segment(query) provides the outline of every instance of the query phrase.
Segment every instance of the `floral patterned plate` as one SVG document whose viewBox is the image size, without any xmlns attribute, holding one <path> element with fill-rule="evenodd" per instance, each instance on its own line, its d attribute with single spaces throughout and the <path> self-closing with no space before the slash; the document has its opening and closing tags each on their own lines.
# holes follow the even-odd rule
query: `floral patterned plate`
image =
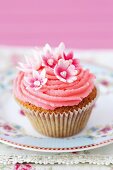
<svg viewBox="0 0 113 170">
<path fill-rule="evenodd" d="M 13 146 L 20 148 L 36 151 L 51 152 L 66 152 L 79 151 L 91 149 L 103 146 L 113 142 L 113 86 L 113 71 L 109 69 L 92 64 L 88 63 L 83 63 L 86 68 L 90 68 L 97 76 L 97 83 L 100 89 L 100 94 L 97 101 L 94 109 L 91 116 L 86 128 L 79 134 L 71 137 L 63 138 L 52 138 L 44 136 L 39 134 L 34 130 L 22 111 L 16 103 L 11 94 L 12 82 L 15 75 L 15 70 L 13 67 L 7 70 L 0 75 L 0 89 L 0 95 L 2 96 L 0 99 L 0 142 Z"/>
</svg>

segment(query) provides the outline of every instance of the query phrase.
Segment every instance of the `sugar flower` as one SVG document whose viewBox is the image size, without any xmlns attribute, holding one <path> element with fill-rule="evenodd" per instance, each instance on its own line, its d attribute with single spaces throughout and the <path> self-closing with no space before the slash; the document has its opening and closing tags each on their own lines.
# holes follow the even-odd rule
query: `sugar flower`
<svg viewBox="0 0 113 170">
<path fill-rule="evenodd" d="M 57 61 L 53 55 L 49 53 L 47 53 L 46 56 L 44 56 L 42 57 L 43 65 L 46 66 L 53 68 L 54 68 L 55 64 L 56 66 Z"/>
<path fill-rule="evenodd" d="M 26 56 L 25 57 L 26 63 L 22 63 L 20 62 L 18 63 L 19 65 L 17 68 L 21 71 L 29 73 L 33 71 L 31 70 L 39 70 L 42 64 L 41 62 L 41 58 L 40 55 L 36 54 L 36 52 L 34 52 L 32 57 Z"/>
<path fill-rule="evenodd" d="M 77 70 L 80 66 L 80 64 L 78 59 L 74 58 L 73 52 L 71 52 L 66 55 L 65 52 L 63 56 L 64 59 L 69 61 L 71 65 L 72 64 L 73 64 Z"/>
<path fill-rule="evenodd" d="M 65 49 L 65 46 L 63 42 L 61 42 L 57 48 L 53 49 L 51 48 L 49 44 L 46 44 L 43 49 L 44 55 L 46 55 L 48 53 L 53 54 L 57 59 L 61 54 L 62 56 Z"/>
<path fill-rule="evenodd" d="M 55 66 L 54 71 L 55 74 L 57 78 L 61 81 L 71 83 L 76 80 L 77 80 L 77 76 L 76 76 L 78 72 L 75 68 L 76 67 L 72 64 L 69 64 L 71 63 L 67 60 L 61 59 L 57 62 L 59 63 Z"/>
<path fill-rule="evenodd" d="M 44 49 L 43 47 L 43 52 L 45 56 L 47 53 L 52 53 L 52 49 L 49 44 L 45 44 Z"/>
<path fill-rule="evenodd" d="M 65 46 L 63 42 L 62 41 L 56 49 L 55 47 L 54 54 L 57 58 L 62 57 L 65 49 Z"/>
<path fill-rule="evenodd" d="M 32 74 L 29 74 L 24 77 L 25 85 L 26 85 L 26 89 L 32 89 L 36 91 L 40 89 L 45 83 L 46 85 L 47 79 L 45 76 L 46 76 L 46 70 L 44 69 L 40 72 L 39 72 L 35 70 L 33 70 Z"/>
<path fill-rule="evenodd" d="M 54 68 L 57 63 L 58 60 L 62 57 L 63 53 L 65 47 L 63 43 L 60 43 L 60 44 L 57 49 L 56 47 L 53 51 L 51 48 L 49 45 L 50 44 L 46 44 L 44 48 L 43 47 L 44 55 L 42 57 L 42 61 L 44 66 L 48 66 L 49 67 Z"/>
</svg>

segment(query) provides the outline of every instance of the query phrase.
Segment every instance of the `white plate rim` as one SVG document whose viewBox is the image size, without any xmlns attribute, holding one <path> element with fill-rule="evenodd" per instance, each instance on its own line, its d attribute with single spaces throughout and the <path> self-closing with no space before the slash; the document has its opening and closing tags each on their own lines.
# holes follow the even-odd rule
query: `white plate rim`
<svg viewBox="0 0 113 170">
<path fill-rule="evenodd" d="M 2 138 L 0 138 L 0 142 L 4 144 L 6 144 L 10 146 L 15 147 L 22 149 L 33 151 L 44 152 L 49 152 L 53 153 L 51 152 L 61 153 L 70 152 L 83 151 L 97 148 L 105 146 L 109 144 L 113 143 L 113 138 L 108 140 L 106 140 L 102 142 L 94 144 L 87 145 L 78 147 L 66 148 L 48 148 L 40 147 L 25 145 L 20 144 L 6 140 Z"/>
</svg>

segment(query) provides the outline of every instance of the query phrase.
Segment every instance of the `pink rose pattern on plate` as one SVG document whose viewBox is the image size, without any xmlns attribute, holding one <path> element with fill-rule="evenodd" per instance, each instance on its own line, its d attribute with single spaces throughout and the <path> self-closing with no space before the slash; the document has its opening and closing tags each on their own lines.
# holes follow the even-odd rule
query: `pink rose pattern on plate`
<svg viewBox="0 0 113 170">
<path fill-rule="evenodd" d="M 96 138 L 109 136 L 113 135 L 113 124 L 112 123 L 107 125 L 101 126 L 95 126 L 91 128 L 88 130 L 87 131 L 86 136 L 90 138 Z"/>
<path fill-rule="evenodd" d="M 19 137 L 25 135 L 25 132 L 23 128 L 17 125 L 11 124 L 1 119 L 0 120 L 0 134 L 3 134 L 7 136 Z"/>
</svg>

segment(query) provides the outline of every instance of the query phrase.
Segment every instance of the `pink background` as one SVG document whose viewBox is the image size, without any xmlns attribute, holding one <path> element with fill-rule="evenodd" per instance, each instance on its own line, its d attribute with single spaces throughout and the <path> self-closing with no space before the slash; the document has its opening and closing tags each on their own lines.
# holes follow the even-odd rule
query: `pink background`
<svg viewBox="0 0 113 170">
<path fill-rule="evenodd" d="M 42 45 L 48 42 L 51 44 L 56 46 L 60 41 L 64 41 L 68 47 L 81 48 L 113 48 L 113 0 L 0 0 L 0 45 Z"/>
</svg>

